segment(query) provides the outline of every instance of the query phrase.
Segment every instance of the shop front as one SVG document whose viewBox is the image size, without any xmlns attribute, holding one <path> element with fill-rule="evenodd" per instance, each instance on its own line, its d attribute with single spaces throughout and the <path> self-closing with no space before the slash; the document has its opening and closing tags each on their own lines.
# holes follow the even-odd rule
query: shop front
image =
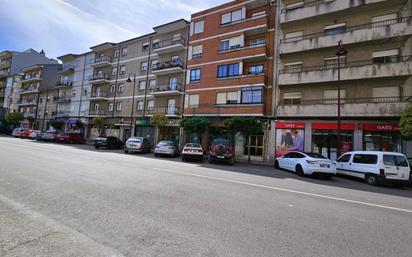
<svg viewBox="0 0 412 257">
<path fill-rule="evenodd" d="M 383 151 L 398 152 L 402 152 L 402 148 L 400 131 L 399 124 L 393 123 L 389 124 L 385 123 L 361 123 L 361 129 L 363 133 L 363 150 L 370 151 Z"/>
<path fill-rule="evenodd" d="M 276 122 L 275 141 L 275 158 L 282 156 L 290 151 L 304 151 L 305 133 L 305 123 L 301 122 Z"/>
<path fill-rule="evenodd" d="M 141 118 L 136 120 L 135 125 L 135 131 L 134 136 L 140 137 L 144 137 L 148 138 L 153 147 L 154 143 L 155 145 L 155 127 L 152 126 L 151 127 L 149 118 L 145 117 L 146 118 Z"/>
</svg>

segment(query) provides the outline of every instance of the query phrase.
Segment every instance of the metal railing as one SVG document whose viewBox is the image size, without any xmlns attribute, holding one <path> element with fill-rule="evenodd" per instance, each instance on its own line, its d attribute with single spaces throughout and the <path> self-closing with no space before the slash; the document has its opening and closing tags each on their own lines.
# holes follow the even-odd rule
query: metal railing
<svg viewBox="0 0 412 257">
<path fill-rule="evenodd" d="M 30 117 L 35 117 L 36 116 L 36 112 L 24 112 L 23 115 L 25 118 Z"/>
<path fill-rule="evenodd" d="M 101 110 L 95 111 L 97 110 L 91 110 L 90 112 L 89 110 L 89 115 L 92 116 L 104 116 L 106 115 L 106 111 Z"/>
<path fill-rule="evenodd" d="M 283 43 L 291 43 L 308 39 L 324 36 L 331 36 L 345 33 L 363 29 L 369 29 L 388 26 L 391 25 L 400 23 L 411 22 L 412 20 L 412 16 L 408 16 L 406 17 L 402 17 L 394 19 L 391 19 L 383 21 L 362 24 L 348 27 L 342 27 L 345 29 L 337 30 L 333 31 L 333 30 L 324 31 L 315 33 L 307 34 L 302 36 L 298 36 L 285 39 L 281 39 L 282 44 Z"/>
<path fill-rule="evenodd" d="M 167 69 L 174 68 L 178 67 L 183 69 L 184 67 L 184 63 L 182 60 L 178 59 L 174 60 L 165 62 L 160 62 L 153 65 L 152 70 L 155 71 Z"/>
<path fill-rule="evenodd" d="M 412 102 L 412 96 L 401 96 L 399 97 L 381 97 L 359 98 L 341 98 L 341 104 L 355 104 L 376 103 L 391 103 L 408 102 Z M 338 99 L 301 99 L 300 102 L 297 102 L 296 99 L 290 99 L 294 101 L 295 102 L 291 102 L 283 100 L 279 101 L 279 105 L 331 105 L 335 105 L 338 103 Z"/>
<path fill-rule="evenodd" d="M 95 74 L 89 78 L 90 81 L 99 80 L 110 80 L 110 76 L 107 74 Z"/>
<path fill-rule="evenodd" d="M 239 24 L 250 21 L 251 20 L 259 19 L 260 18 L 267 17 L 267 14 L 265 13 L 263 13 L 258 15 L 245 18 L 234 21 L 229 22 L 222 24 L 220 24 L 220 27 L 224 27 L 232 25 Z"/>
<path fill-rule="evenodd" d="M 73 86 L 73 82 L 71 81 L 57 81 L 56 83 L 56 87 L 71 87 Z"/>
<path fill-rule="evenodd" d="M 110 62 L 111 64 L 112 60 L 112 57 L 107 56 L 103 56 L 101 57 L 96 57 L 94 61 L 94 65 L 95 64 L 103 62 Z"/>
<path fill-rule="evenodd" d="M 108 96 L 108 93 L 106 92 L 101 91 L 99 92 L 92 92 L 90 96 L 90 98 L 104 98 Z"/>
<path fill-rule="evenodd" d="M 73 97 L 67 96 L 56 96 L 55 98 L 54 96 L 54 101 L 59 102 L 64 102 L 71 101 L 71 98 Z"/>
<path fill-rule="evenodd" d="M 234 47 L 227 49 L 225 49 L 220 46 L 219 45 L 218 52 L 219 53 L 224 53 L 228 52 L 239 51 L 249 49 L 264 47 L 266 47 L 266 43 L 261 43 L 263 44 L 250 45 L 244 46 L 240 46 Z"/>
<path fill-rule="evenodd" d="M 341 69 L 357 67 L 363 66 L 374 65 L 386 64 L 397 63 L 403 62 L 412 61 L 412 55 L 407 55 L 409 56 L 399 56 L 398 55 L 397 60 L 390 59 L 392 60 L 384 60 L 381 62 L 378 61 L 373 59 L 357 61 L 347 62 L 341 63 L 340 66 Z M 338 69 L 338 64 L 336 60 L 336 63 L 326 64 L 325 64 L 318 66 L 311 66 L 303 67 L 295 66 L 281 69 L 280 72 L 281 74 L 292 73 L 297 73 L 315 71 L 321 71 L 325 70 Z"/>
<path fill-rule="evenodd" d="M 307 2 L 295 8 L 284 8 L 280 11 L 283 13 L 288 12 L 286 11 L 291 11 L 302 8 L 306 7 L 319 5 L 324 4 L 329 4 L 335 2 L 335 0 L 314 0 L 316 1 Z"/>
<path fill-rule="evenodd" d="M 179 115 L 180 113 L 180 108 L 176 106 L 172 105 L 165 107 L 148 107 L 147 110 L 147 114 L 152 115 L 152 114 L 163 113 L 167 115 Z"/>
<path fill-rule="evenodd" d="M 180 83 L 176 83 L 175 85 L 156 85 L 152 88 L 150 88 L 150 92 L 155 93 L 159 92 L 176 91 L 183 91 L 182 86 Z"/>
<path fill-rule="evenodd" d="M 22 77 L 21 81 L 32 79 L 40 79 L 41 75 L 40 77 L 40 74 L 36 74 L 30 75 L 32 74 L 26 74 L 26 75 Z"/>
<path fill-rule="evenodd" d="M 36 103 L 35 99 L 20 99 L 18 102 L 18 104 L 34 104 Z"/>
<path fill-rule="evenodd" d="M 37 87 L 30 87 L 26 88 L 22 88 L 17 92 L 21 93 L 35 91 L 39 90 L 38 89 Z"/>
<path fill-rule="evenodd" d="M 153 48 L 154 50 L 166 47 L 175 45 L 179 45 L 180 44 L 184 46 L 186 41 L 183 37 L 178 37 L 180 38 L 173 38 L 164 40 L 154 43 L 153 44 Z"/>
</svg>

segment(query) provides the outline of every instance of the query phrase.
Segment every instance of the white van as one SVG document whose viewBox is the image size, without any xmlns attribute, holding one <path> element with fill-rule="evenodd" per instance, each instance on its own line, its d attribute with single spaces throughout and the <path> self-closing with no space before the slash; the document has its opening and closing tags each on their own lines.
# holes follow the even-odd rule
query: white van
<svg viewBox="0 0 412 257">
<path fill-rule="evenodd" d="M 410 169 L 409 164 L 404 155 L 400 153 L 390 152 L 368 151 L 354 151 L 352 152 L 348 152 L 342 155 L 336 162 L 337 175 L 338 174 L 346 175 L 365 179 L 366 183 L 370 185 L 377 185 L 384 182 L 392 182 L 409 183 L 410 175 Z"/>
</svg>

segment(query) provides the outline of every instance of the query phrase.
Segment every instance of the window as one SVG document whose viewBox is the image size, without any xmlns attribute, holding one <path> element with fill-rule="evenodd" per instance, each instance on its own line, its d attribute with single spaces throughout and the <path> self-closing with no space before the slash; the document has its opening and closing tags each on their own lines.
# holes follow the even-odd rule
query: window
<svg viewBox="0 0 412 257">
<path fill-rule="evenodd" d="M 291 3 L 293 4 L 288 4 L 286 7 L 286 11 L 289 11 L 297 9 L 304 7 L 304 1 L 299 1 L 301 2 Z"/>
<path fill-rule="evenodd" d="M 194 59 L 203 57 L 202 56 L 203 46 L 201 45 L 195 45 L 197 46 L 192 46 L 192 58 Z"/>
<path fill-rule="evenodd" d="M 159 48 L 160 46 L 160 40 L 159 39 L 155 39 L 154 41 L 153 39 L 152 45 L 153 49 Z"/>
<path fill-rule="evenodd" d="M 336 104 L 338 103 L 337 98 L 338 100 L 338 90 L 324 90 L 324 104 Z M 340 92 L 341 103 L 344 103 L 344 100 L 346 96 L 346 91 L 341 89 Z"/>
<path fill-rule="evenodd" d="M 266 15 L 266 11 L 258 11 L 260 12 L 256 12 L 252 13 L 252 17 L 261 17 Z"/>
<path fill-rule="evenodd" d="M 324 29 L 324 34 L 325 36 L 334 35 L 346 32 L 346 23 L 339 23 L 341 24 L 337 24 L 326 26 Z"/>
<path fill-rule="evenodd" d="M 122 104 L 123 103 L 119 102 L 116 104 L 116 111 L 121 111 L 122 109 Z"/>
<path fill-rule="evenodd" d="M 200 21 L 194 22 L 193 25 L 193 34 L 197 34 L 205 32 L 204 31 L 204 21 L 202 20 Z"/>
<path fill-rule="evenodd" d="M 108 111 L 113 111 L 114 104 L 113 103 L 109 103 L 108 107 Z"/>
<path fill-rule="evenodd" d="M 150 100 L 147 102 L 148 110 L 154 110 L 154 105 L 155 101 L 154 100 Z"/>
<path fill-rule="evenodd" d="M 219 51 L 225 51 L 233 49 L 237 49 L 241 47 L 242 45 L 242 38 L 240 37 L 234 37 L 232 38 L 223 40 L 219 42 Z"/>
<path fill-rule="evenodd" d="M 262 92 L 263 88 L 261 87 L 245 87 L 247 88 L 242 88 L 242 103 L 262 103 L 263 101 L 262 96 Z"/>
<path fill-rule="evenodd" d="M 256 46 L 265 44 L 265 39 L 263 38 L 259 38 L 255 39 L 252 39 L 250 42 L 250 46 Z"/>
<path fill-rule="evenodd" d="M 242 9 L 238 9 L 240 10 L 233 11 L 222 15 L 221 18 L 221 25 L 223 25 L 238 22 L 242 20 Z"/>
<path fill-rule="evenodd" d="M 408 163 L 406 159 L 402 156 L 394 155 L 383 155 L 383 161 L 384 165 L 389 166 L 404 167 L 408 167 Z"/>
<path fill-rule="evenodd" d="M 337 161 L 337 162 L 346 163 L 350 161 L 351 155 L 349 154 L 348 154 L 341 156 Z"/>
<path fill-rule="evenodd" d="M 145 62 L 141 62 L 140 69 L 142 71 L 147 71 L 147 68 L 148 64 L 146 60 Z"/>
<path fill-rule="evenodd" d="M 353 163 L 366 164 L 376 164 L 378 159 L 377 155 L 365 154 L 355 154 L 353 158 Z"/>
<path fill-rule="evenodd" d="M 259 74 L 264 72 L 264 66 L 262 65 L 256 65 L 254 66 L 250 66 L 248 70 L 249 72 L 249 74 Z"/>
<path fill-rule="evenodd" d="M 199 69 L 193 69 L 195 70 L 191 70 L 190 73 L 190 82 L 195 82 L 200 81 L 201 77 L 201 70 Z"/>
<path fill-rule="evenodd" d="M 113 76 L 117 74 L 117 67 L 113 67 L 115 68 L 112 68 L 112 74 Z"/>
<path fill-rule="evenodd" d="M 399 97 L 400 93 L 400 88 L 395 86 L 396 87 L 385 87 L 373 88 L 372 92 L 373 98 L 390 97 Z"/>
<path fill-rule="evenodd" d="M 389 14 L 380 16 L 373 17 L 372 20 L 372 27 L 383 26 L 381 25 L 391 24 L 392 22 L 395 23 L 398 16 L 397 13 L 391 13 L 393 14 Z"/>
<path fill-rule="evenodd" d="M 218 72 L 217 76 L 218 78 L 229 77 L 238 76 L 239 74 L 239 63 L 233 63 L 235 64 L 219 65 L 218 68 Z"/>
<path fill-rule="evenodd" d="M 146 85 L 146 81 L 139 81 L 139 90 L 144 90 Z"/>
<path fill-rule="evenodd" d="M 248 155 L 249 151 L 248 150 L 250 147 L 250 155 L 253 156 L 263 156 L 263 144 L 264 140 L 263 139 L 263 135 L 252 135 L 254 136 L 250 136 L 250 146 L 249 144 L 249 140 L 246 140 L 245 138 L 244 149 L 244 155 Z"/>
<path fill-rule="evenodd" d="M 303 39 L 303 31 L 295 31 L 297 32 L 286 33 L 285 36 L 285 41 L 286 43 L 289 42 L 299 41 Z"/>
<path fill-rule="evenodd" d="M 73 89 L 72 92 L 72 96 L 75 96 L 76 94 L 76 89 Z"/>
<path fill-rule="evenodd" d="M 301 104 L 301 100 L 302 96 L 300 92 L 295 92 L 291 93 L 284 93 L 283 96 L 283 101 L 284 105 L 296 105 Z"/>
<path fill-rule="evenodd" d="M 142 45 L 142 51 L 148 51 L 149 49 L 149 42 L 144 42 Z"/>
<path fill-rule="evenodd" d="M 80 60 L 75 60 L 75 67 L 79 67 L 80 65 Z"/>
<path fill-rule="evenodd" d="M 392 49 L 394 50 L 390 50 L 375 52 L 373 54 L 373 63 L 375 64 L 390 63 L 394 63 L 399 61 L 399 50 L 397 49 Z"/>
<path fill-rule="evenodd" d="M 216 102 L 216 104 L 237 104 L 238 102 L 238 92 L 236 91 L 234 92 L 227 92 L 217 93 Z"/>
<path fill-rule="evenodd" d="M 123 93 L 124 91 L 124 84 L 119 84 L 118 87 L 118 91 L 119 93 Z"/>
<path fill-rule="evenodd" d="M 156 87 L 156 81 L 154 78 L 153 80 L 149 80 L 149 88 L 152 89 L 155 87 Z"/>
<path fill-rule="evenodd" d="M 188 107 L 191 108 L 197 108 L 199 105 L 199 95 L 197 94 L 194 94 L 186 96 L 188 97 Z"/>
<path fill-rule="evenodd" d="M 83 96 L 87 96 L 88 91 L 89 90 L 85 89 L 83 91 Z"/>
<path fill-rule="evenodd" d="M 127 56 L 128 50 L 128 48 L 126 47 L 124 48 L 122 48 L 121 53 L 122 56 Z"/>
<path fill-rule="evenodd" d="M 331 69 L 338 68 L 338 57 L 333 57 L 329 58 L 325 58 L 324 61 L 324 65 L 326 69 Z M 340 67 L 345 67 L 346 65 L 346 56 L 340 56 Z"/>
<path fill-rule="evenodd" d="M 125 74 L 126 70 L 126 66 L 124 65 L 122 66 L 120 66 L 120 74 Z"/>
<path fill-rule="evenodd" d="M 151 68 L 154 69 L 158 66 L 156 65 L 160 62 L 157 60 L 152 60 L 151 63 Z"/>
<path fill-rule="evenodd" d="M 116 89 L 116 86 L 115 85 L 111 85 L 110 87 L 110 91 L 111 93 L 115 93 Z"/>
<path fill-rule="evenodd" d="M 114 58 L 119 57 L 120 51 L 119 50 L 115 50 L 113 54 L 113 56 L 116 57 Z"/>
<path fill-rule="evenodd" d="M 143 111 L 144 102 L 142 101 L 138 101 L 137 104 L 137 110 L 141 111 L 142 109 Z"/>
</svg>

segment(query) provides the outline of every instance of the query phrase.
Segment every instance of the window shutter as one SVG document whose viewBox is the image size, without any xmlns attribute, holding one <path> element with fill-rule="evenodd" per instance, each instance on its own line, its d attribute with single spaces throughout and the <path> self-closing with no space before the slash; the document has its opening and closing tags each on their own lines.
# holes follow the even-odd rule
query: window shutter
<svg viewBox="0 0 412 257">
<path fill-rule="evenodd" d="M 238 97 L 238 92 L 228 92 L 227 95 L 227 100 L 232 101 L 237 101 Z"/>
<path fill-rule="evenodd" d="M 217 93 L 217 98 L 216 103 L 219 104 L 226 104 L 226 93 Z"/>
<path fill-rule="evenodd" d="M 388 56 L 392 56 L 399 55 L 399 49 L 394 49 L 390 50 L 376 52 L 373 52 L 373 58 L 383 57 Z"/>
</svg>

